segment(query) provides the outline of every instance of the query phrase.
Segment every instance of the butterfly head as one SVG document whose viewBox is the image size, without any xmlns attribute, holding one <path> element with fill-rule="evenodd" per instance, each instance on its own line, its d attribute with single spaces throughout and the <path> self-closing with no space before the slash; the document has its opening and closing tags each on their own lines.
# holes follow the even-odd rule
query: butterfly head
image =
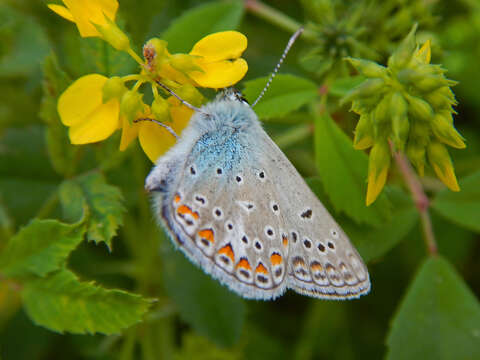
<svg viewBox="0 0 480 360">
<path fill-rule="evenodd" d="M 232 87 L 222 89 L 218 94 L 216 100 L 219 101 L 237 101 L 249 106 L 249 104 L 245 97 L 244 97 L 240 91 Z"/>
</svg>

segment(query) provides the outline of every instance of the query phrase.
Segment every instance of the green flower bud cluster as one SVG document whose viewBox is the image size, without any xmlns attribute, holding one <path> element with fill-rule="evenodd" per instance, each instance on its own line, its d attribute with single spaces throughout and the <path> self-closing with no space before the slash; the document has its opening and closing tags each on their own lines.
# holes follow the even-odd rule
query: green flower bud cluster
<svg viewBox="0 0 480 360">
<path fill-rule="evenodd" d="M 389 58 L 387 68 L 372 61 L 351 58 L 347 59 L 350 63 L 366 80 L 347 94 L 341 102 L 352 102 L 351 110 L 359 114 L 360 118 L 355 130 L 354 145 L 355 149 L 365 149 L 373 147 L 370 157 L 370 162 L 369 169 L 373 169 L 379 174 L 390 165 L 390 149 L 386 144 L 390 141 L 397 151 L 404 151 L 422 177 L 427 159 L 440 179 L 451 189 L 455 191 L 459 190 L 446 145 L 456 148 L 465 148 L 464 139 L 454 127 L 452 115 L 454 111 L 451 107 L 457 104 L 454 95 L 449 88 L 457 83 L 445 77 L 445 70 L 438 65 L 430 64 L 430 44 L 428 40 L 420 49 L 415 42 L 415 25 L 408 35 Z M 367 203 L 374 201 L 383 186 L 378 185 Z M 373 170 L 369 172 L 369 191 L 371 181 L 375 182 L 376 177 L 371 177 Z"/>
</svg>

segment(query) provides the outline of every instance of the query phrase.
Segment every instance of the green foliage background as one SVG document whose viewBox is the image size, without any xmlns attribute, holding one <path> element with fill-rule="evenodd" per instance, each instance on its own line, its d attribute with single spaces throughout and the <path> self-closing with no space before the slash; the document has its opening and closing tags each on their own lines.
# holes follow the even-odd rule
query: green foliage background
<svg viewBox="0 0 480 360">
<path fill-rule="evenodd" d="M 480 288 L 480 68 L 480 4 L 474 0 L 451 1 L 380 0 L 228 1 L 120 0 L 119 22 L 139 51 L 146 40 L 157 35 L 168 41 L 170 52 L 185 52 L 206 33 L 235 28 L 247 35 L 250 44 L 244 56 L 250 65 L 247 77 L 239 86 L 249 100 L 255 99 L 281 54 L 290 34 L 301 24 L 310 24 L 304 37 L 294 46 L 272 87 L 256 109 L 268 131 L 351 238 L 369 267 L 373 286 L 370 294 L 352 302 L 333 302 L 310 299 L 290 292 L 274 302 L 246 301 L 233 294 L 189 263 L 170 243 L 156 225 L 142 184 L 152 165 L 136 144 L 123 153 L 118 151 L 119 134 L 102 143 L 86 146 L 72 146 L 55 110 L 58 96 L 76 77 L 95 72 L 110 76 L 136 72 L 136 64 L 98 39 L 80 39 L 76 27 L 49 11 L 45 3 L 31 0 L 7 0 L 0 3 L 0 359 L 206 359 L 480 359 L 480 305 L 477 298 Z M 347 55 L 383 63 L 416 22 L 419 43 L 432 38 L 432 63 L 441 63 L 448 71 L 448 77 L 460 82 L 454 89 L 458 102 L 455 126 L 466 137 L 467 149 L 451 151 L 462 192 L 451 193 L 428 171 L 421 183 L 431 201 L 430 214 L 440 255 L 429 255 L 422 238 L 419 214 L 397 169 L 392 169 L 383 195 L 370 207 L 364 207 L 368 156 L 352 147 L 352 136 L 357 117 L 339 105 L 340 98 L 361 81 L 343 59 Z M 327 112 L 318 113 L 319 95 L 328 91 Z"/>
</svg>

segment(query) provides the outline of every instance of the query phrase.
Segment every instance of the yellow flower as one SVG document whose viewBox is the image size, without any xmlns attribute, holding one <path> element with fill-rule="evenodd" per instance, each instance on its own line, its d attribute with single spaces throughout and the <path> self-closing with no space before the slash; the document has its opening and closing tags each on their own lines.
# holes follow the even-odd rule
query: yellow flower
<svg viewBox="0 0 480 360">
<path fill-rule="evenodd" d="M 225 31 L 208 35 L 197 42 L 188 55 L 184 54 L 171 54 L 165 49 L 165 44 L 157 39 L 150 40 L 144 48 L 144 55 L 147 61 L 147 66 L 151 72 L 157 72 L 160 77 L 160 81 L 173 81 L 178 84 L 190 84 L 201 87 L 210 88 L 221 88 L 230 86 L 241 80 L 248 70 L 248 65 L 244 59 L 240 57 L 247 47 L 247 38 L 241 33 L 234 31 Z"/>
<path fill-rule="evenodd" d="M 117 98 L 112 98 L 104 104 L 102 100 L 103 96 L 103 88 L 108 79 L 102 75 L 96 74 L 91 74 L 79 78 L 63 92 L 58 101 L 58 110 L 62 123 L 69 127 L 69 136 L 72 144 L 83 144 L 97 142 L 108 138 L 119 126 L 119 113 L 120 105 Z"/>
<path fill-rule="evenodd" d="M 125 119 L 123 119 L 123 124 L 120 148 L 121 151 L 125 150 L 132 141 L 138 136 L 140 144 L 143 150 L 153 163 L 172 146 L 175 144 L 176 140 L 166 129 L 153 122 L 147 121 L 143 121 L 131 124 Z M 170 114 L 172 122 L 168 123 L 178 136 L 179 135 L 187 125 L 194 110 L 182 105 L 175 97 L 169 97 L 168 99 Z M 154 118 L 148 109 L 142 117 L 147 118 Z"/>
<path fill-rule="evenodd" d="M 234 31 L 225 31 L 209 35 L 203 38 L 195 44 L 190 54 L 199 57 L 196 63 L 203 71 L 194 71 L 189 74 L 192 79 L 201 87 L 214 88 L 221 88 L 230 86 L 236 83 L 242 79 L 248 70 L 248 66 L 246 61 L 240 57 L 247 47 L 247 38 L 241 33 Z"/>
<path fill-rule="evenodd" d="M 52 4 L 46 5 L 53 11 L 66 19 L 75 23 L 82 37 L 102 37 L 102 36 L 95 25 L 106 26 L 110 25 L 107 20 L 114 21 L 118 7 L 118 0 L 63 0 L 64 6 Z"/>
</svg>

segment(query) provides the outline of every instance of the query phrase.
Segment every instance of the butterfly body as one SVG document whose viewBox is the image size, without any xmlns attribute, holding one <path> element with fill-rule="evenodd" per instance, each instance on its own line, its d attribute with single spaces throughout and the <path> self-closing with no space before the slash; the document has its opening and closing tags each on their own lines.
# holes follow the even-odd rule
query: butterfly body
<svg viewBox="0 0 480 360">
<path fill-rule="evenodd" d="M 175 146 L 159 160 L 146 181 L 146 187 L 153 195 L 154 211 L 174 242 L 195 264 L 243 297 L 254 299 L 272 299 L 281 295 L 289 288 L 301 293 L 320 298 L 343 299 L 356 297 L 369 291 L 370 285 L 368 272 L 359 255 L 341 229 L 308 187 L 291 163 L 263 130 L 254 111 L 232 90 L 226 89 L 217 99 L 201 108 L 201 112 L 196 112 Z"/>
</svg>

